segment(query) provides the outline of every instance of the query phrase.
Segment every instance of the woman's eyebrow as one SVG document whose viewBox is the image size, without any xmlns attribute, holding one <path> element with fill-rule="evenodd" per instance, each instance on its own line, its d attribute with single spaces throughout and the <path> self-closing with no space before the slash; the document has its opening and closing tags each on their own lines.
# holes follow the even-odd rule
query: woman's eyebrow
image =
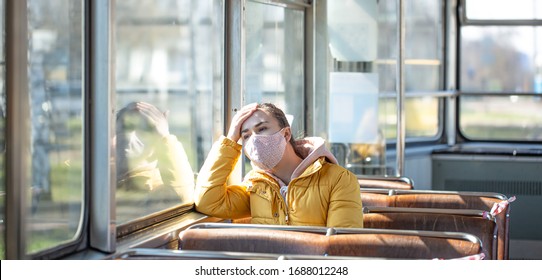
<svg viewBox="0 0 542 280">
<path fill-rule="evenodd" d="M 262 121 L 253 126 L 256 128 L 264 124 L 266 124 L 269 122 L 267 121 Z M 240 132 L 243 133 L 244 133 L 248 132 L 249 128 L 245 128 L 247 129 L 244 129 Z"/>
</svg>

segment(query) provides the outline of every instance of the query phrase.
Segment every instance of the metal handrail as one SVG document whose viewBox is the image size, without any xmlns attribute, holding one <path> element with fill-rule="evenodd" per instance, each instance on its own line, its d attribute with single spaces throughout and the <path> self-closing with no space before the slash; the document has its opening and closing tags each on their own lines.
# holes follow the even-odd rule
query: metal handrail
<svg viewBox="0 0 542 280">
<path fill-rule="evenodd" d="M 232 252 L 234 251 L 217 251 L 195 250 L 177 250 L 167 249 L 145 248 L 134 248 L 119 253 L 111 257 L 111 259 L 134 259 L 143 258 L 166 259 L 210 259 L 233 260 L 327 260 L 339 260 L 350 259 L 354 260 L 371 259 L 390 259 L 388 258 L 379 258 L 357 257 L 339 256 L 317 255 L 278 254 L 264 253 Z"/>
<path fill-rule="evenodd" d="M 389 196 L 407 194 L 424 194 L 447 195 L 452 195 L 471 196 L 475 196 L 493 198 L 504 200 L 508 199 L 506 195 L 500 193 L 490 192 L 482 192 L 460 191 L 455 191 L 433 190 L 396 190 L 373 188 L 360 188 L 360 192 L 365 193 L 369 193 L 388 194 Z"/>
<path fill-rule="evenodd" d="M 466 240 L 478 244 L 482 247 L 482 244 L 480 239 L 474 235 L 461 232 L 447 232 L 441 231 L 437 232 L 433 231 L 409 230 L 391 229 L 380 229 L 358 228 L 336 228 L 326 227 L 304 226 L 287 226 L 277 225 L 243 224 L 219 223 L 201 223 L 189 227 L 185 230 L 194 229 L 250 229 L 273 230 L 293 231 L 302 232 L 326 234 L 328 236 L 342 234 L 386 234 L 409 235 L 413 235 L 425 237 L 450 238 L 454 238 Z"/>
<path fill-rule="evenodd" d="M 496 223 L 496 218 L 488 213 L 487 211 L 475 209 L 461 209 L 439 208 L 428 208 L 406 207 L 389 207 L 369 206 L 365 206 L 362 210 L 364 214 L 375 213 L 375 214 L 382 213 L 408 213 L 431 214 L 456 215 L 463 216 L 478 217 L 486 219 L 492 221 Z"/>
</svg>

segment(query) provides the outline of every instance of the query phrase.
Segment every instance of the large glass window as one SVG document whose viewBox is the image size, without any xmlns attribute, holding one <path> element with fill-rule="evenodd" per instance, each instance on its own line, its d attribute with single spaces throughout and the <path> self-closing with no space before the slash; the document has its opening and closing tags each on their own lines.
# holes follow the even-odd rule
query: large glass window
<svg viewBox="0 0 542 280">
<path fill-rule="evenodd" d="M 194 173 L 199 170 L 210 148 L 216 128 L 222 130 L 223 46 L 223 2 L 216 0 L 183 0 L 179 1 L 165 0 L 154 1 L 138 0 L 116 1 L 115 11 L 116 99 L 116 168 L 117 172 L 116 207 L 117 224 L 122 225 L 161 211 L 176 207 L 189 206 L 193 204 Z"/>
<path fill-rule="evenodd" d="M 519 20 L 542 19 L 542 3 L 538 0 L 517 0 L 513 1 L 505 0 L 466 0 L 466 17 L 470 19 L 487 20 L 501 19 L 506 20 Z"/>
<path fill-rule="evenodd" d="M 439 122 L 439 115 L 440 99 L 430 95 L 443 90 L 443 29 L 443 10 L 440 1 L 416 0 L 414 1 L 405 1 L 405 64 L 404 73 L 406 98 L 405 102 L 406 138 L 430 137 L 434 139 L 440 131 Z M 397 45 L 397 8 L 396 1 L 384 1 L 379 4 L 378 60 L 376 62 L 376 70 L 379 75 L 380 89 L 382 93 L 381 101 L 380 120 L 383 125 L 383 132 L 386 139 L 393 140 L 396 136 L 396 97 L 385 93 L 394 93 L 396 89 L 396 61 L 398 52 Z"/>
<path fill-rule="evenodd" d="M 514 1 L 512 9 L 510 1 L 491 1 L 492 13 L 487 13 L 488 1 L 466 1 L 465 13 L 466 17 L 464 24 L 461 28 L 460 87 L 462 94 L 460 98 L 460 131 L 465 137 L 475 140 L 493 140 L 538 141 L 542 140 L 542 74 L 542 27 L 539 22 L 542 17 L 542 2 L 534 0 Z M 476 21 L 476 25 L 469 24 Z"/>
<path fill-rule="evenodd" d="M 371 1 L 350 0 L 346 1 L 327 1 L 327 27 L 328 48 L 326 52 L 330 55 L 325 63 L 329 90 L 325 92 L 326 96 L 318 96 L 329 100 L 327 133 L 332 145 L 332 150 L 340 161 L 348 168 L 357 174 L 394 174 L 393 163 L 386 163 L 386 143 L 395 142 L 397 131 L 396 87 L 398 54 L 397 1 Z M 440 136 L 442 129 L 440 111 L 442 100 L 437 95 L 444 89 L 443 16 L 443 7 L 439 1 L 425 0 L 405 1 L 404 14 L 406 24 L 405 45 L 405 65 L 403 74 L 405 81 L 405 116 L 407 141 L 422 140 L 435 140 Z"/>
<path fill-rule="evenodd" d="M 461 28 L 461 90 L 465 92 L 488 92 L 509 94 L 518 93 L 542 93 L 542 26 L 493 26 L 465 26 Z"/>
<path fill-rule="evenodd" d="M 269 102 L 274 104 L 283 110 L 289 119 L 292 130 L 293 137 L 300 138 L 305 137 L 304 108 L 305 95 L 304 82 L 304 10 L 255 1 L 247 1 L 245 9 L 246 20 L 245 31 L 246 36 L 245 51 L 245 68 L 244 72 L 245 92 L 243 99 L 244 104 Z M 251 169 L 250 161 L 244 161 L 245 172 Z"/>
<path fill-rule="evenodd" d="M 294 137 L 304 136 L 304 65 L 304 11 L 256 2 L 248 1 L 246 5 L 246 44 L 245 93 L 244 100 L 246 104 L 254 102 L 269 102 L 273 103 L 293 117 L 292 130 Z"/>
<path fill-rule="evenodd" d="M 460 120 L 461 132 L 469 138 L 483 140 L 533 141 L 538 142 L 542 141 L 542 98 L 530 96 L 504 95 L 502 96 L 461 96 Z"/>
<path fill-rule="evenodd" d="M 83 1 L 61 0 L 50 1 L 28 0 L 28 71 L 29 107 L 31 124 L 30 143 L 31 158 L 30 183 L 28 194 L 28 207 L 26 219 L 27 227 L 27 252 L 32 253 L 53 247 L 72 240 L 78 236 L 82 223 L 84 159 L 83 114 L 83 38 L 82 34 L 83 10 Z"/>
</svg>

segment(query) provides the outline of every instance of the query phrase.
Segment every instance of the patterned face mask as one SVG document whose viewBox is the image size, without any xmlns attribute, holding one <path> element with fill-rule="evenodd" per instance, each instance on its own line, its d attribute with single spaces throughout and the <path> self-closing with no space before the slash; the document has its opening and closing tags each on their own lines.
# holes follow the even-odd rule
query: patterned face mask
<svg viewBox="0 0 542 280">
<path fill-rule="evenodd" d="M 141 140 L 136 134 L 135 132 L 127 132 L 129 133 L 125 133 L 119 137 L 118 141 L 123 141 L 122 145 L 118 145 L 124 149 L 123 153 L 124 152 L 127 158 L 137 158 L 141 157 L 144 153 L 145 147 L 144 143 Z"/>
<path fill-rule="evenodd" d="M 255 166 L 263 170 L 270 170 L 278 164 L 282 158 L 286 147 L 287 142 L 281 132 L 284 128 L 271 135 L 258 135 L 254 134 L 247 139 L 244 144 L 244 150 L 247 156 Z"/>
</svg>

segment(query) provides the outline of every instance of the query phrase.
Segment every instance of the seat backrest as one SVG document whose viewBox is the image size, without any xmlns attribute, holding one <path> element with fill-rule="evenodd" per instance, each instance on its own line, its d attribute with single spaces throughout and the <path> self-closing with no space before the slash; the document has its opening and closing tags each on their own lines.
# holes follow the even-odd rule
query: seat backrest
<svg viewBox="0 0 542 280">
<path fill-rule="evenodd" d="M 192 251 L 197 250 L 257 253 L 302 255 L 376 258 L 409 259 L 456 258 L 478 254 L 482 252 L 482 244 L 478 238 L 473 235 L 465 233 L 380 229 L 340 229 L 317 227 L 290 227 L 234 224 L 211 224 L 188 228 L 179 234 L 179 249 Z"/>
<path fill-rule="evenodd" d="M 496 251 L 497 247 L 497 226 L 494 219 L 485 218 L 482 211 L 474 211 L 468 210 L 416 208 L 376 207 L 364 207 L 364 228 L 398 229 L 451 232 L 463 232 L 475 235 L 481 240 L 484 253 L 487 259 L 497 259 Z"/>
<path fill-rule="evenodd" d="M 327 251 L 329 255 L 352 256 L 360 256 L 376 258 L 409 259 L 445 259 L 460 258 L 480 254 L 482 250 L 481 242 L 470 240 L 457 236 L 443 235 L 451 233 L 445 233 L 439 236 L 422 235 L 420 230 L 411 234 L 399 234 L 392 232 L 388 233 L 350 234 L 344 234 L 334 235 L 329 237 L 329 246 Z"/>
<path fill-rule="evenodd" d="M 362 204 L 365 208 L 366 206 L 373 207 L 393 207 L 393 198 L 386 193 L 361 192 L 361 196 Z"/>
<path fill-rule="evenodd" d="M 363 188 L 361 190 L 362 203 L 366 201 L 362 206 L 384 206 L 385 203 L 388 207 L 422 208 L 455 209 L 472 209 L 485 211 L 489 212 L 496 203 L 500 203 L 507 200 L 507 196 L 497 193 L 463 192 L 439 191 L 407 190 L 392 190 Z M 497 227 L 497 259 L 508 259 L 509 235 L 509 215 L 510 209 L 507 203 L 502 211 L 495 216 Z M 387 196 L 387 198 L 382 197 Z"/>
<path fill-rule="evenodd" d="M 409 207 L 432 208 L 474 209 L 482 210 L 489 212 L 495 203 L 499 203 L 503 201 L 503 199 L 492 196 L 461 194 L 410 194 L 407 193 L 394 195 L 395 198 L 393 204 L 396 207 Z M 509 227 L 509 208 L 507 204 L 505 211 L 502 212 L 495 216 L 497 227 L 497 259 L 508 259 Z"/>
<path fill-rule="evenodd" d="M 325 235 L 300 232 L 277 230 L 273 229 L 245 228 L 241 230 L 237 228 L 199 228 L 184 230 L 179 236 L 179 249 L 187 250 L 226 251 L 241 252 L 283 254 L 320 255 L 325 255 Z"/>
</svg>

